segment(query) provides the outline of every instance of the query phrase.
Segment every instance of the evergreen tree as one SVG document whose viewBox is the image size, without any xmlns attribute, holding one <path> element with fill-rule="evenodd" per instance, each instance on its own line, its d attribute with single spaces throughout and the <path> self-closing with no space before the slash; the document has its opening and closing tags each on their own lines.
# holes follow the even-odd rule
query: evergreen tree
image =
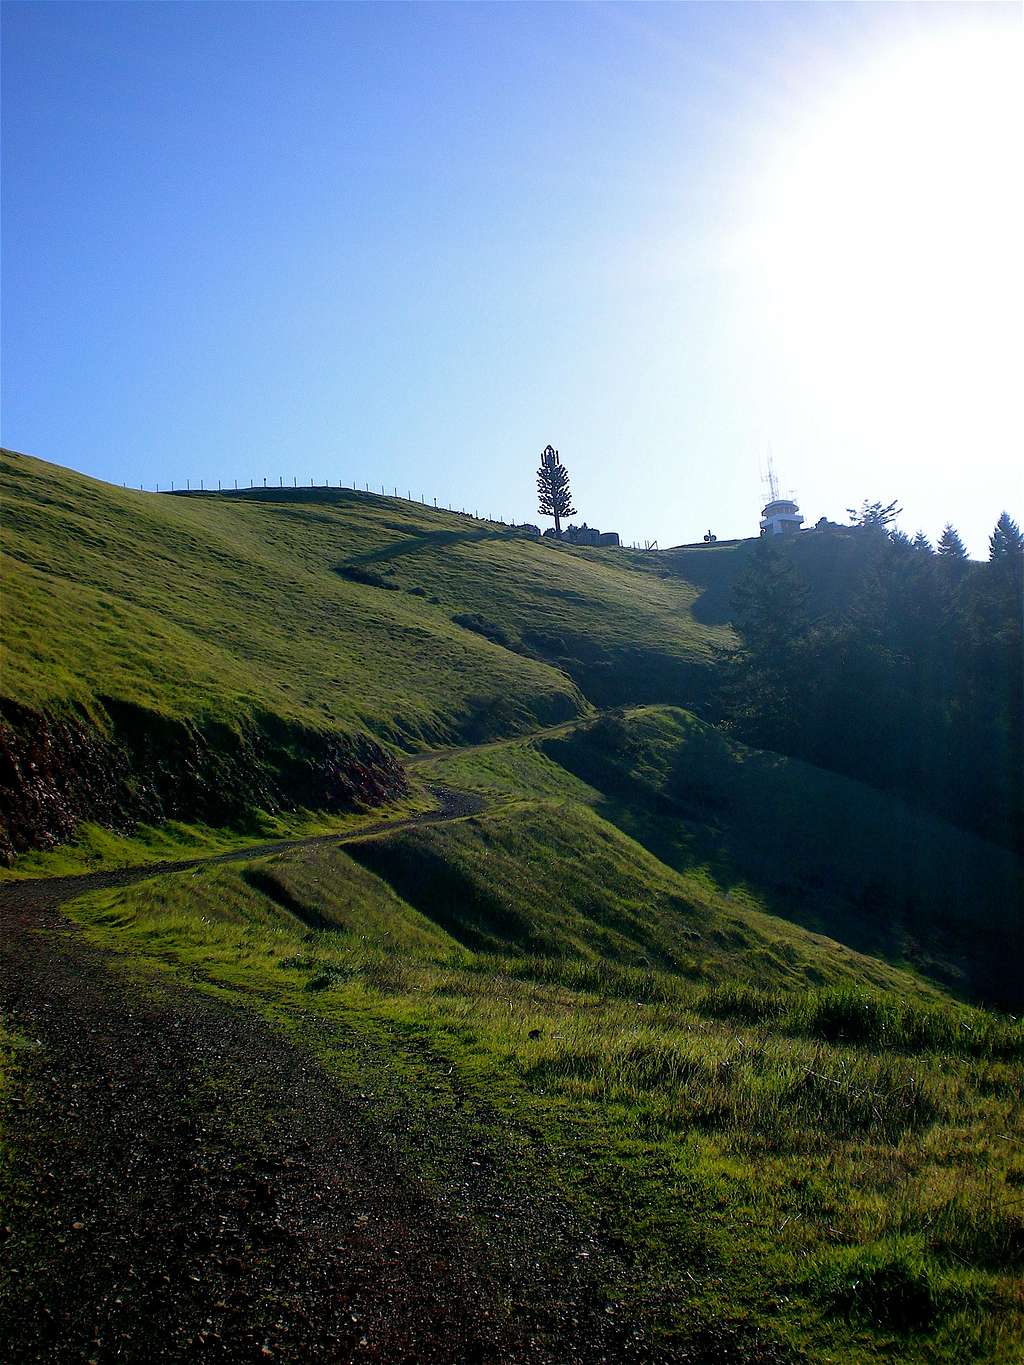
<svg viewBox="0 0 1024 1365">
<path fill-rule="evenodd" d="M 913 545 L 916 550 L 929 554 L 933 554 L 934 550 L 930 541 L 922 530 L 918 530 L 913 538 Z"/>
<path fill-rule="evenodd" d="M 962 540 L 953 525 L 948 522 L 944 527 L 937 546 L 937 553 L 949 559 L 967 560 L 967 552 Z"/>
<path fill-rule="evenodd" d="M 1019 555 L 1024 554 L 1024 535 L 1015 521 L 1004 511 L 999 518 L 989 541 L 991 561 L 996 561 Z"/>
<path fill-rule="evenodd" d="M 903 509 L 897 505 L 897 499 L 884 506 L 880 501 L 869 502 L 865 499 L 860 509 L 848 508 L 847 510 L 853 524 L 867 530 L 886 530 L 892 524 Z"/>
<path fill-rule="evenodd" d="M 537 476 L 539 504 L 539 514 L 554 517 L 556 535 L 561 535 L 561 518 L 578 514 L 573 506 L 567 469 L 561 464 L 558 453 L 552 446 L 548 445 L 542 454 Z"/>
<path fill-rule="evenodd" d="M 1024 851 L 1024 536 L 1006 513 L 993 533 L 991 562 L 971 565 L 960 537 L 951 525 L 944 529 L 938 558 L 919 534 L 913 552 L 891 533 L 858 537 L 844 572 L 847 588 L 809 620 L 806 588 L 795 572 L 799 547 L 761 541 L 737 587 L 732 621 L 742 642 L 727 672 L 728 683 L 721 696 L 729 727 L 748 743 L 790 754 L 892 792 L 1009 848 Z M 807 552 L 819 551 L 817 578 L 828 558 L 820 542 L 806 541 Z"/>
<path fill-rule="evenodd" d="M 727 691 L 733 699 L 733 713 L 745 738 L 770 748 L 785 748 L 794 742 L 794 730 L 802 708 L 798 700 L 806 673 L 801 660 L 809 640 L 808 587 L 794 567 L 790 555 L 779 551 L 767 536 L 759 541 L 748 567 L 735 586 L 733 597 L 733 625 L 742 640 L 742 649 L 734 656 Z"/>
</svg>

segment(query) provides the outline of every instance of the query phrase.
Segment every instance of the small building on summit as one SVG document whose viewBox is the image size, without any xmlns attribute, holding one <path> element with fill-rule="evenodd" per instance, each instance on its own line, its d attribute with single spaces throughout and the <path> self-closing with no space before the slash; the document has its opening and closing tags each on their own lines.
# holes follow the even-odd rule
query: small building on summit
<svg viewBox="0 0 1024 1365">
<path fill-rule="evenodd" d="M 792 499 L 776 498 L 768 503 L 762 510 L 760 528 L 760 535 L 779 534 L 791 534 L 800 530 L 804 520 L 796 502 Z"/>
<path fill-rule="evenodd" d="M 804 519 L 795 500 L 780 496 L 779 482 L 772 458 L 769 452 L 767 479 L 769 500 L 762 510 L 760 524 L 760 536 L 793 534 L 801 529 Z"/>
</svg>

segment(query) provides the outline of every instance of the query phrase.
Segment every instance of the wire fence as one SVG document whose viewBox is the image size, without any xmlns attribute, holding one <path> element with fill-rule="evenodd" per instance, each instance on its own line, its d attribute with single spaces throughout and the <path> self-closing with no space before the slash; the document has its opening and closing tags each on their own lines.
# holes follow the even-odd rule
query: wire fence
<svg viewBox="0 0 1024 1365">
<path fill-rule="evenodd" d="M 157 482 L 151 490 L 140 484 L 137 491 L 181 495 L 224 493 L 245 493 L 307 489 L 336 490 L 362 495 L 406 502 L 493 525 L 513 529 L 535 529 L 537 525 L 528 518 L 522 519 L 497 517 L 456 505 L 422 493 L 416 498 L 408 487 L 404 497 L 395 484 L 390 493 L 383 482 L 378 493 L 376 484 L 343 481 L 318 483 L 311 477 L 308 484 L 294 476 L 289 486 L 282 476 L 278 476 L 277 484 L 267 477 L 247 485 L 235 479 L 230 482 L 218 480 L 207 489 L 204 478 L 200 478 L 197 488 L 192 487 L 191 480 L 187 478 L 184 486 L 171 482 L 163 487 Z M 657 548 L 657 541 L 651 542 L 622 544 L 621 548 L 640 550 L 652 550 Z M 127 490 L 129 486 L 124 481 L 121 486 Z"/>
<path fill-rule="evenodd" d="M 202 477 L 194 488 L 189 478 L 183 484 L 172 481 L 166 484 L 155 483 L 151 489 L 142 484 L 138 485 L 138 491 L 171 494 L 254 493 L 304 489 L 328 491 L 332 489 L 364 496 L 377 497 L 411 503 L 455 515 L 509 527 L 523 527 L 536 525 L 527 518 L 512 518 L 495 517 L 488 513 L 482 515 L 479 510 L 461 507 L 421 492 L 417 497 L 409 487 L 403 496 L 397 484 L 391 487 L 364 482 L 343 480 L 319 482 L 311 477 L 307 483 L 294 476 L 290 485 L 280 475 L 276 482 L 267 477 L 246 484 L 236 479 L 230 481 L 218 480 L 207 485 Z M 122 488 L 136 487 L 123 482 Z"/>
</svg>

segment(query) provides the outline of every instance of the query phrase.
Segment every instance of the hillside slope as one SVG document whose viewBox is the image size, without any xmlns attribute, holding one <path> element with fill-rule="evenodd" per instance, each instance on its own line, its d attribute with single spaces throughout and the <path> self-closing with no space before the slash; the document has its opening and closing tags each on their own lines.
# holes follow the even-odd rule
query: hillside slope
<svg viewBox="0 0 1024 1365">
<path fill-rule="evenodd" d="M 698 625 L 688 611 L 696 593 L 687 583 L 660 578 L 642 556 L 538 543 L 506 528 L 406 502 L 333 489 L 272 490 L 243 495 L 163 496 L 118 489 L 14 452 L 3 452 L 5 656 L 2 689 L 8 818 L 15 849 L 66 837 L 82 817 L 112 823 L 196 815 L 216 823 L 241 818 L 247 808 L 302 804 L 329 808 L 400 795 L 402 783 L 382 744 L 406 749 L 531 729 L 617 697 L 693 701 L 723 630 Z"/>
<path fill-rule="evenodd" d="M 241 1362 L 258 1350 L 335 1360 L 340 1338 L 381 1359 L 625 1360 L 749 1365 L 1016 1362 L 1022 1339 L 1024 1025 L 979 1005 L 1019 1007 L 1021 866 L 1013 854 L 862 781 L 737 742 L 709 723 L 728 585 L 751 552 L 749 544 L 659 556 L 568 548 L 411 503 L 323 488 L 161 498 L 121 491 L 17 455 L 5 456 L 5 644 L 0 761 L 9 843 L 16 849 L 79 833 L 70 848 L 21 856 L 0 882 L 4 1015 L 0 1030 L 0 1196 L 19 1273 L 0 1285 L 11 1358 L 50 1360 L 43 1339 L 95 1341 L 134 1358 L 175 1358 L 196 1348 Z M 436 1239 L 480 1293 L 467 1299 L 459 1275 L 417 1270 Z M 844 540 L 818 548 L 840 576 L 820 593 L 843 589 Z M 411 1267 L 405 1314 L 390 1287 L 394 1265 Z M 73 1113 L 78 1157 L 66 1170 L 58 1157 Z M 269 834 L 255 813 L 295 810 Z M 50 1311 L 26 1316 L 23 1285 Z M 463 1336 L 433 1335 L 441 1319 L 461 1323 Z"/>
</svg>

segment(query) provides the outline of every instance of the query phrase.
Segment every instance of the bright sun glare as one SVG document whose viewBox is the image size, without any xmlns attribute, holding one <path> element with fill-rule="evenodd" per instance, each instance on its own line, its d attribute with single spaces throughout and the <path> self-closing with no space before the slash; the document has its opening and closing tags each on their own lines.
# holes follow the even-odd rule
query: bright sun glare
<svg viewBox="0 0 1024 1365">
<path fill-rule="evenodd" d="M 981 31 L 896 51 L 829 94 L 800 126 L 780 141 L 777 159 L 763 170 L 755 233 L 756 272 L 778 342 L 812 402 L 869 412 L 872 424 L 928 457 L 926 446 L 939 437 L 951 452 L 958 441 L 988 439 L 1007 452 L 1007 426 L 1020 428 L 1013 396 L 1020 362 L 1024 215 L 1020 151 L 1022 110 L 1019 42 Z"/>
</svg>

